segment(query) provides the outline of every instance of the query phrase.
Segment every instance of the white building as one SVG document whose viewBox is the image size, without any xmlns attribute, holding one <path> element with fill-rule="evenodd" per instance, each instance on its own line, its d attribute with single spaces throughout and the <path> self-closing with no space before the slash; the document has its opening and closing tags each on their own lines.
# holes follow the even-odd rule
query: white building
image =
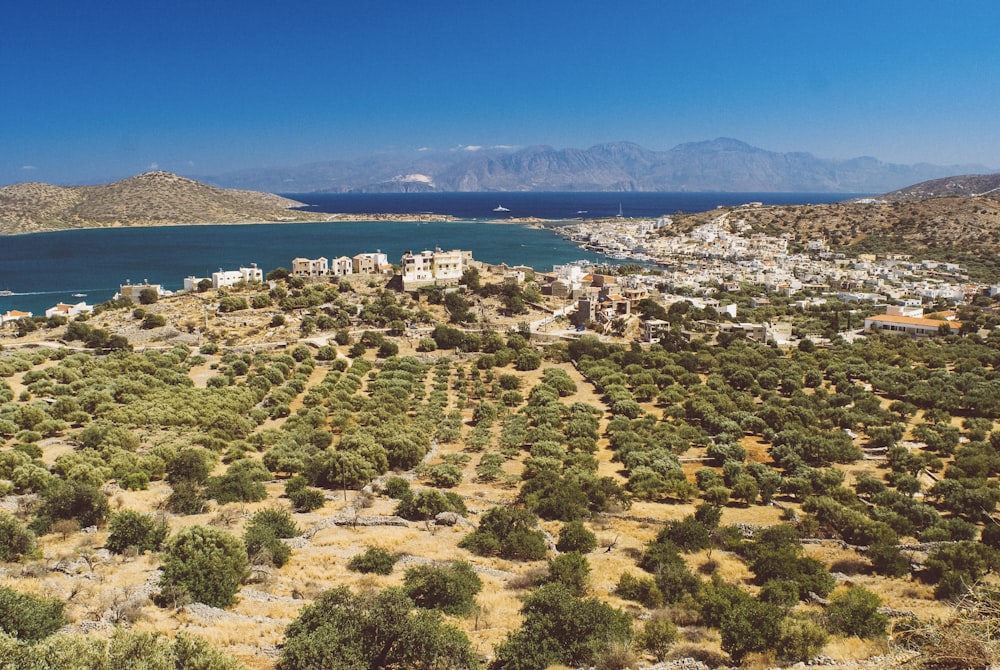
<svg viewBox="0 0 1000 670">
<path fill-rule="evenodd" d="M 192 275 L 184 278 L 183 283 L 183 290 L 190 292 L 195 292 L 199 290 L 199 284 L 204 281 L 211 283 L 213 279 L 206 277 L 196 277 Z"/>
<path fill-rule="evenodd" d="M 352 259 L 352 268 L 354 273 L 363 274 L 377 274 L 385 272 L 391 267 L 387 255 L 379 251 L 356 254 Z"/>
<path fill-rule="evenodd" d="M 32 318 L 33 316 L 32 312 L 28 312 L 12 309 L 0 316 L 0 326 L 5 326 L 16 323 L 19 320 L 23 318 Z"/>
<path fill-rule="evenodd" d="M 53 316 L 62 316 L 67 318 L 71 318 L 80 314 L 92 312 L 92 307 L 85 302 L 81 302 L 74 304 L 58 303 L 44 312 L 47 319 Z"/>
<path fill-rule="evenodd" d="M 353 259 L 346 256 L 342 256 L 337 258 L 332 259 L 330 263 L 330 274 L 334 276 L 344 276 L 353 274 Z"/>
<path fill-rule="evenodd" d="M 417 254 L 407 251 L 401 258 L 402 279 L 405 288 L 415 285 L 437 283 L 454 283 L 460 280 L 469 260 L 471 260 L 471 253 L 458 250 L 444 251 L 437 249 L 433 252 L 426 250 Z"/>
<path fill-rule="evenodd" d="M 263 272 L 253 262 L 249 268 L 242 267 L 238 270 L 230 271 L 225 271 L 221 270 L 213 273 L 211 278 L 213 288 L 217 289 L 223 287 L 232 286 L 244 282 L 249 283 L 263 281 Z"/>
</svg>

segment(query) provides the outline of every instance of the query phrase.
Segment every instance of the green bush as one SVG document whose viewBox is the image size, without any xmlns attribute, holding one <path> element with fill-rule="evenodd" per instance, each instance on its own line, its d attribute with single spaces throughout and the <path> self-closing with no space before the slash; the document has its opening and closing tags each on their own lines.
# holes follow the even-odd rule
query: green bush
<svg viewBox="0 0 1000 670">
<path fill-rule="evenodd" d="M 561 584 L 553 583 L 538 588 L 527 598 L 521 611 L 525 618 L 521 628 L 511 633 L 495 650 L 496 654 L 489 670 L 529 670 L 561 664 L 573 667 L 590 666 L 613 646 L 628 643 L 632 636 L 631 617 L 595 598 L 587 599 L 577 598 Z"/>
<path fill-rule="evenodd" d="M 319 668 L 334 670 L 376 670 L 384 668 L 412 668 L 416 670 L 473 670 L 478 667 L 478 661 L 465 634 L 455 627 L 444 623 L 440 613 L 432 610 L 414 609 L 414 603 L 399 589 L 389 589 L 376 594 L 355 596 L 345 586 L 324 593 L 313 603 L 305 607 L 298 618 L 286 630 L 277 670 L 312 670 Z"/>
<path fill-rule="evenodd" d="M 818 625 L 807 619 L 795 617 L 788 617 L 781 622 L 778 644 L 779 656 L 787 662 L 800 663 L 808 661 L 820 653 L 828 638 L 826 632 Z"/>
<path fill-rule="evenodd" d="M 457 561 L 445 566 L 424 565 L 411 568 L 405 572 L 403 589 L 407 596 L 419 607 L 438 609 L 445 613 L 457 616 L 468 616 L 476 609 L 475 597 L 482 589 L 483 583 L 470 564 L 464 561 Z"/>
<path fill-rule="evenodd" d="M 720 624 L 721 646 L 735 661 L 740 662 L 749 652 L 764 652 L 776 648 L 781 634 L 781 624 L 784 617 L 783 610 L 775 605 L 748 599 L 737 604 L 722 617 Z"/>
<path fill-rule="evenodd" d="M 561 554 L 549 561 L 547 581 L 559 583 L 565 586 L 576 596 L 582 596 L 587 592 L 589 584 L 590 565 L 587 560 L 581 553 L 573 551 Z"/>
<path fill-rule="evenodd" d="M 577 520 L 565 523 L 560 530 L 559 536 L 556 545 L 556 549 L 561 552 L 575 551 L 584 554 L 589 553 L 595 549 L 597 545 L 597 540 L 596 535 L 585 526 L 582 521 Z"/>
<path fill-rule="evenodd" d="M 121 554 L 132 548 L 139 553 L 146 551 L 157 551 L 165 540 L 168 532 L 167 524 L 162 518 L 157 520 L 147 515 L 131 510 L 123 510 L 112 515 L 109 524 L 110 533 L 105 546 L 111 553 Z"/>
<path fill-rule="evenodd" d="M 5 587 L 0 587 L 0 632 L 22 640 L 38 640 L 50 635 L 66 624 L 63 600 L 36 597 Z"/>
<path fill-rule="evenodd" d="M 545 557 L 547 550 L 545 538 L 542 532 L 535 529 L 537 525 L 537 518 L 527 510 L 503 507 L 494 507 L 484 514 L 480 521 L 478 529 L 461 540 L 458 546 L 483 556 L 497 555 L 503 558 L 517 560 L 539 560 Z"/>
<path fill-rule="evenodd" d="M 398 556 L 378 547 L 368 547 L 364 553 L 355 556 L 351 558 L 347 565 L 348 569 L 356 572 L 377 574 L 382 575 L 387 575 L 391 573 L 395 564 L 398 560 Z"/>
<path fill-rule="evenodd" d="M 234 602 L 237 590 L 247 575 L 248 557 L 244 544 L 230 534 L 212 528 L 192 526 L 183 529 L 169 541 L 164 555 L 162 576 L 160 582 L 161 592 L 186 595 L 195 601 L 218 607 L 227 607 Z"/>
<path fill-rule="evenodd" d="M 888 618 L 877 611 L 881 604 L 881 600 L 876 594 L 861 586 L 855 586 L 831 599 L 824 612 L 828 629 L 837 633 L 865 638 L 875 638 L 884 636 Z"/>
<path fill-rule="evenodd" d="M 291 555 L 291 548 L 280 540 L 298 536 L 300 532 L 288 512 L 275 509 L 267 509 L 256 512 L 245 528 L 244 541 L 248 557 L 254 565 L 271 565 L 275 567 L 280 567 L 286 564 Z"/>
<path fill-rule="evenodd" d="M 13 562 L 18 561 L 33 554 L 36 546 L 34 534 L 26 529 L 11 515 L 5 512 L 0 512 L 0 562 Z"/>
<path fill-rule="evenodd" d="M 614 592 L 621 598 L 637 602 L 648 608 L 659 608 L 663 603 L 663 594 L 652 577 L 636 577 L 626 572 L 620 576 Z"/>
<path fill-rule="evenodd" d="M 678 637 L 677 626 L 667 618 L 658 617 L 648 619 L 638 636 L 636 642 L 638 647 L 652 654 L 657 662 L 662 662 L 666 657 L 671 647 L 676 641 Z"/>
</svg>

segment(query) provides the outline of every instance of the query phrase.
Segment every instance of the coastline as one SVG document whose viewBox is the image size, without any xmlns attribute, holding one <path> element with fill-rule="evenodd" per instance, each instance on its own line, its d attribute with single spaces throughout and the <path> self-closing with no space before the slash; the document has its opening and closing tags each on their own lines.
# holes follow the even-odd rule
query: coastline
<svg viewBox="0 0 1000 670">
<path fill-rule="evenodd" d="M 546 219 L 535 217 L 524 217 L 505 219 L 482 218 L 476 219 L 457 217 L 452 215 L 380 213 L 331 213 L 322 218 L 312 216 L 301 218 L 282 218 L 266 220 L 180 222 L 182 221 L 149 221 L 98 223 L 60 227 L 56 226 L 39 226 L 29 230 L 9 230 L 0 223 L 0 237 L 24 236 L 37 234 L 87 230 L 136 228 L 158 228 L 192 226 L 219 226 L 264 225 L 352 222 L 375 223 L 471 223 L 495 225 L 521 225 L 540 228 L 557 227 L 601 220 L 580 218 L 570 219 Z"/>
</svg>

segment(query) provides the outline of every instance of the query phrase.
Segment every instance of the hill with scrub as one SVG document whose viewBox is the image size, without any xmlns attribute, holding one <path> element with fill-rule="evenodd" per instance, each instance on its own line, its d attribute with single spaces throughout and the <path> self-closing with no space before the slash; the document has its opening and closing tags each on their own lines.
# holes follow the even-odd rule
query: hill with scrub
<svg viewBox="0 0 1000 670">
<path fill-rule="evenodd" d="M 290 210 L 301 203 L 267 193 L 218 188 L 162 171 L 153 171 L 109 184 L 78 187 L 62 187 L 39 183 L 21 183 L 0 188 L 0 234 L 17 234 L 79 228 L 212 223 L 243 223 L 310 220 L 303 213 Z"/>
<path fill-rule="evenodd" d="M 182 658 L 222 653 L 251 668 L 426 667 L 445 657 L 450 668 L 647 667 L 661 660 L 688 659 L 688 667 L 784 667 L 815 658 L 832 667 L 985 668 L 995 657 L 997 610 L 997 476 L 1000 471 L 1000 341 L 995 336 L 916 341 L 899 337 L 820 338 L 840 315 L 836 301 L 796 317 L 803 344 L 784 350 L 715 331 L 710 313 L 682 302 L 660 314 L 670 329 L 651 347 L 588 335 L 572 341 L 543 337 L 493 314 L 528 310 L 522 292 L 497 275 L 448 294 L 434 288 L 397 294 L 361 277 L 311 284 L 299 279 L 170 297 L 145 305 L 107 304 L 85 321 L 36 320 L 0 349 L 0 605 L 0 659 L 30 658 L 42 649 L 124 658 L 125 651 Z M 995 303 L 983 300 L 962 318 L 995 323 Z M 794 310 L 777 300 L 768 310 Z"/>
<path fill-rule="evenodd" d="M 852 255 L 867 253 L 913 254 L 925 258 L 963 264 L 985 281 L 995 278 L 1000 267 L 1000 193 L 993 192 L 981 195 L 944 195 L 894 200 L 883 197 L 838 203 L 792 206 L 746 206 L 731 208 L 756 231 L 774 235 L 787 235 L 794 248 L 803 248 L 811 241 L 824 239 L 832 250 Z M 690 230 L 717 217 L 721 210 L 674 215 L 675 227 L 664 229 L 664 234 Z"/>
</svg>

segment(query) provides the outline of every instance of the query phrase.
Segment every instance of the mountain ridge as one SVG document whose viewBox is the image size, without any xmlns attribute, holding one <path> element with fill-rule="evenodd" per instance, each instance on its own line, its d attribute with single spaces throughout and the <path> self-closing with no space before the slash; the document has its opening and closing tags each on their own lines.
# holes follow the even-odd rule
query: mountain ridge
<svg viewBox="0 0 1000 670">
<path fill-rule="evenodd" d="M 218 186 L 284 193 L 328 192 L 494 192 L 523 191 L 773 192 L 854 193 L 884 193 L 929 180 L 956 174 L 991 171 L 980 165 L 891 164 L 869 156 L 841 160 L 818 158 L 807 152 L 776 152 L 756 147 L 735 138 L 721 138 L 684 143 L 662 152 L 625 141 L 602 143 L 583 149 L 536 145 L 520 148 L 461 149 L 444 152 L 421 151 L 414 154 L 382 154 L 354 160 L 341 159 L 276 169 L 259 168 L 201 177 L 197 179 Z"/>
</svg>

